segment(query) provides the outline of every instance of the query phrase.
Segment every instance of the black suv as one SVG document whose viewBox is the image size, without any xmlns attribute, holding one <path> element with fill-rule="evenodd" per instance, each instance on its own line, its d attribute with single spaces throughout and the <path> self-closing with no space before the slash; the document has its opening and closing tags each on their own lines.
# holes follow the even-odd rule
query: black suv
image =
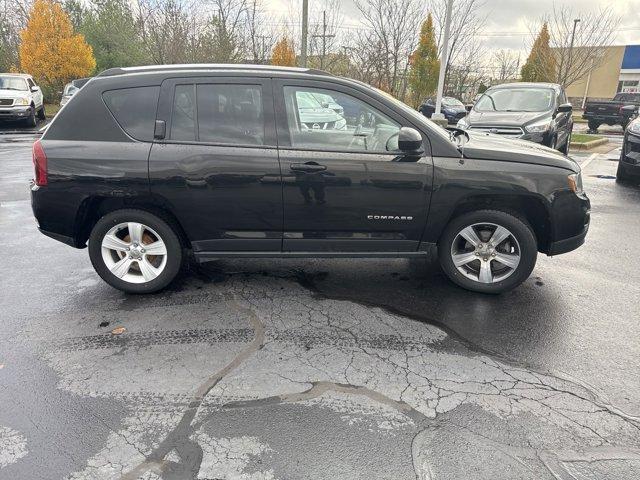
<svg viewBox="0 0 640 480">
<path fill-rule="evenodd" d="M 444 130 L 396 99 L 363 83 L 308 69 L 228 65 L 169 66 L 110 69 L 92 79 L 71 98 L 33 148 L 35 175 L 31 188 L 33 210 L 41 232 L 79 249 L 88 245 L 90 258 L 98 274 L 111 285 L 126 292 L 144 293 L 160 290 L 173 280 L 188 255 L 200 262 L 225 257 L 420 257 L 436 251 L 445 274 L 462 288 L 494 294 L 513 288 L 529 277 L 539 252 L 554 255 L 572 250 L 583 244 L 589 225 L 590 202 L 582 190 L 580 167 L 572 160 L 542 146 L 482 133 Z M 332 99 L 324 104 L 309 100 L 319 97 Z"/>
<path fill-rule="evenodd" d="M 561 85 L 546 83 L 528 83 L 520 82 L 500 85 L 489 88 L 476 102 L 467 116 L 459 121 L 457 125 L 460 128 L 497 134 L 507 137 L 530 141 L 541 144 L 568 154 L 573 126 L 572 105 L 568 102 L 565 91 Z"/>
</svg>

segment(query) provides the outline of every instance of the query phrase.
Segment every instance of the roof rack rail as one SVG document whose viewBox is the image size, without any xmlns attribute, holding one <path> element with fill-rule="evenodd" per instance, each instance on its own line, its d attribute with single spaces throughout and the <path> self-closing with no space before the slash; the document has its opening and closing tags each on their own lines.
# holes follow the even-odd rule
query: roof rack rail
<svg viewBox="0 0 640 480">
<path fill-rule="evenodd" d="M 333 76 L 332 74 L 323 70 L 295 67 L 288 67 L 268 65 L 248 64 L 165 64 L 163 65 L 151 65 L 132 67 L 116 67 L 105 70 L 99 73 L 96 77 L 104 77 L 128 74 L 129 73 L 158 72 L 174 70 L 252 70 L 282 72 L 306 73 L 316 75 Z"/>
</svg>

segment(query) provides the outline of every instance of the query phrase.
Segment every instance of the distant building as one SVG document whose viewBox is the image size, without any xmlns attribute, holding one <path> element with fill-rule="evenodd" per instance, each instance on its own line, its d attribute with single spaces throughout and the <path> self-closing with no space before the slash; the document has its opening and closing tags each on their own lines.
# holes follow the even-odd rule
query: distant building
<svg viewBox="0 0 640 480">
<path fill-rule="evenodd" d="M 602 100 L 611 99 L 617 92 L 640 92 L 640 45 L 629 45 L 627 46 L 611 46 L 606 49 L 602 63 L 591 71 L 585 78 L 575 82 L 567 87 L 567 94 L 570 100 L 576 107 L 580 107 L 585 100 Z"/>
</svg>

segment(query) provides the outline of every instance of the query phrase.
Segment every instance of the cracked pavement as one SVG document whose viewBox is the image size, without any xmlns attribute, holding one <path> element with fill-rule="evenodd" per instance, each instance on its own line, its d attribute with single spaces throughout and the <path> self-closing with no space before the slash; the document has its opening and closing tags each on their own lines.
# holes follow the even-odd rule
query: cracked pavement
<svg viewBox="0 0 640 480">
<path fill-rule="evenodd" d="M 32 219 L 25 184 L 30 175 L 29 136 L 0 139 L 0 233 L 2 328 L 0 336 L 0 479 L 297 479 L 546 479 L 575 480 L 640 478 L 640 387 L 638 351 L 639 287 L 635 281 L 640 259 L 624 255 L 630 249 L 624 241 L 639 236 L 640 188 L 621 187 L 604 178 L 586 176 L 585 184 L 593 202 L 593 230 L 584 249 L 555 259 L 541 258 L 531 279 L 514 292 L 496 298 L 472 294 L 450 285 L 430 262 L 401 260 L 225 260 L 190 268 L 168 291 L 148 296 L 127 296 L 103 284 L 92 270 L 86 252 L 74 250 L 38 234 Z M 601 154 L 584 173 L 609 174 L 616 166 Z M 618 238 L 619 251 L 601 249 L 611 236 Z M 119 325 L 127 329 L 118 336 L 110 332 Z M 590 263 L 596 251 L 607 257 Z"/>
</svg>

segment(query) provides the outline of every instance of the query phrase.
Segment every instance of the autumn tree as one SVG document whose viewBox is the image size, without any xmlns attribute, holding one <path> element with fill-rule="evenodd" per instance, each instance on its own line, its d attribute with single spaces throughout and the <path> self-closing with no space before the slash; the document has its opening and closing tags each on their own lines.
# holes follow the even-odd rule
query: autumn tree
<svg viewBox="0 0 640 480">
<path fill-rule="evenodd" d="M 59 4 L 51 0 L 35 0 L 28 19 L 26 28 L 20 32 L 21 42 L 19 53 L 21 70 L 34 76 L 44 87 L 45 95 L 50 97 L 54 91 L 59 90 L 65 83 L 74 78 L 85 77 L 91 74 L 95 68 L 96 62 L 91 48 L 86 42 L 82 35 L 74 33 L 70 19 Z"/>
<path fill-rule="evenodd" d="M 418 46 L 411 56 L 411 65 L 409 75 L 409 83 L 411 90 L 411 96 L 414 107 L 418 107 L 425 97 L 435 92 L 438 82 L 439 66 L 438 54 L 432 15 L 430 13 L 427 18 L 422 24 Z"/>
<path fill-rule="evenodd" d="M 293 42 L 286 37 L 284 37 L 277 42 L 273 50 L 272 54 L 271 63 L 272 65 L 289 66 L 296 66 L 296 56 L 293 44 Z"/>
<path fill-rule="evenodd" d="M 522 68 L 521 73 L 522 81 L 533 82 L 553 82 L 555 78 L 555 63 L 553 54 L 550 45 L 550 37 L 547 23 L 544 23 L 540 32 L 533 44 L 531 51 L 525 63 Z"/>
</svg>

